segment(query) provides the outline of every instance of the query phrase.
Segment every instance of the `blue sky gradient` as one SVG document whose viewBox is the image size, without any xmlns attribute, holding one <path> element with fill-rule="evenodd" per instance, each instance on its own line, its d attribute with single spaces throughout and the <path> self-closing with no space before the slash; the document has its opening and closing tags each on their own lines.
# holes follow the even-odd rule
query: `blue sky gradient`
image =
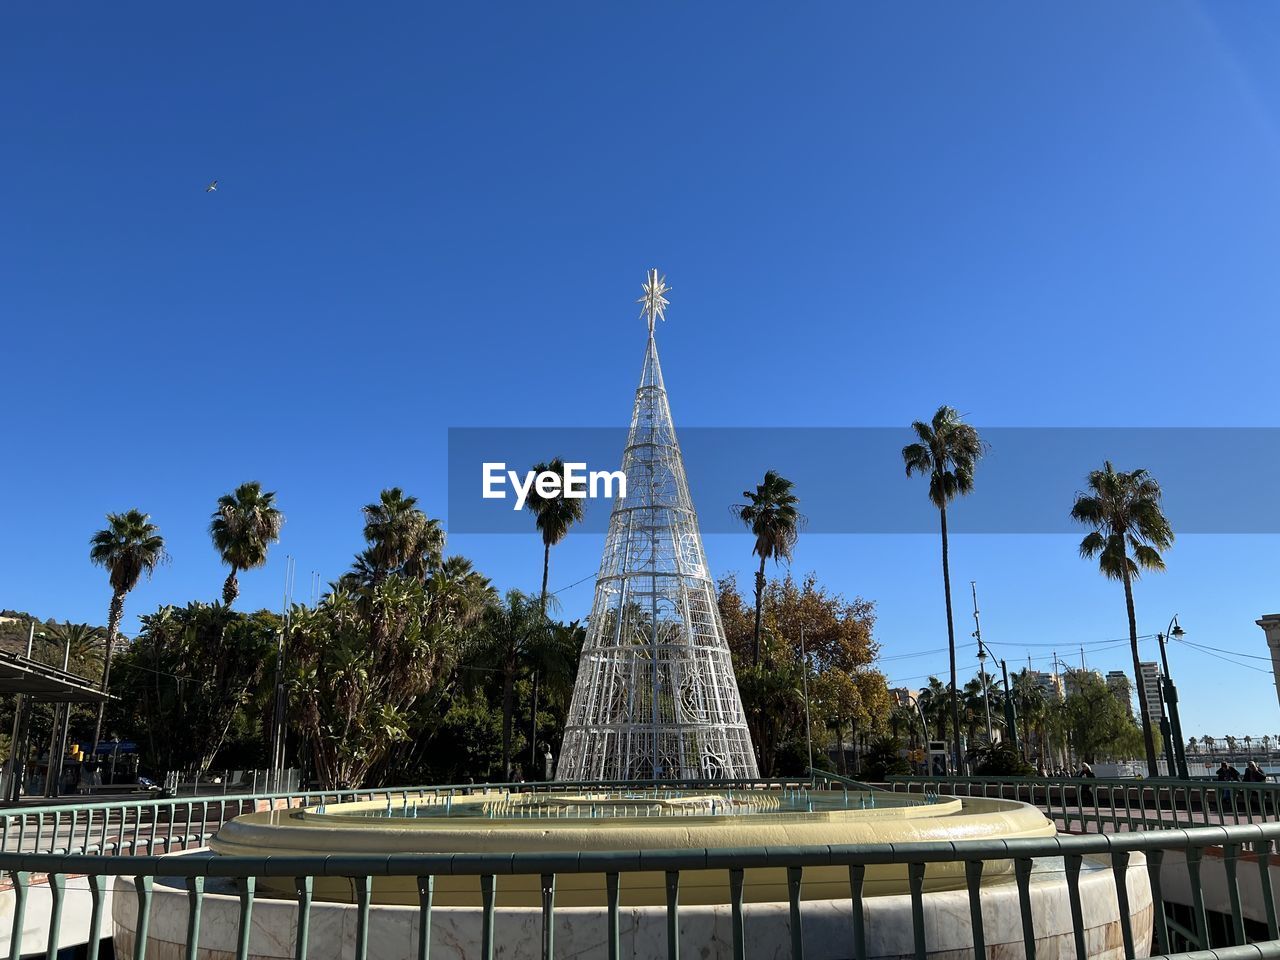
<svg viewBox="0 0 1280 960">
<path fill-rule="evenodd" d="M 444 515 L 447 428 L 463 426 L 624 426 L 642 359 L 644 328 L 633 303 L 646 268 L 660 266 L 674 289 L 661 352 L 677 426 L 900 426 L 948 402 L 986 426 L 1276 426 L 1280 234 L 1280 9 L 1257 4 L 1097 3 L 1066 6 L 820 4 L 787 11 L 775 5 L 249 5 L 8 6 L 0 15 L 0 88 L 6 91 L 0 162 L 0 313 L 7 393 L 2 423 L 7 466 L 0 481 L 0 605 L 78 621 L 105 618 L 107 579 L 87 563 L 87 539 L 107 511 L 141 507 L 163 528 L 174 560 L 128 598 L 129 615 L 218 593 L 223 575 L 205 531 L 216 496 L 251 478 L 277 490 L 289 521 L 267 567 L 242 576 L 243 604 L 279 606 L 285 554 L 297 557 L 301 595 L 310 570 L 334 579 L 359 547 L 360 505 L 398 484 Z M 1078 536 L 957 536 L 952 556 L 958 608 L 966 614 L 968 580 L 980 582 L 984 636 L 1013 662 L 1057 653 L 1105 669 L 1125 666 L 1123 595 L 1074 554 Z M 945 636 L 936 536 L 807 535 L 799 542 L 794 568 L 877 603 L 889 677 L 912 682 L 944 667 Z M 1257 615 L 1280 610 L 1276 535 L 1182 536 L 1163 573 L 1137 589 L 1140 630 L 1154 634 L 1177 612 L 1195 642 L 1264 656 Z M 1280 712 L 1266 662 L 1242 669 L 1185 646 L 1172 651 L 1188 735 L 1280 733 Z M 449 542 L 504 587 L 537 588 L 542 546 L 529 535 L 457 535 Z M 554 551 L 552 581 L 568 615 L 585 614 L 602 538 L 584 533 Z M 748 536 L 707 536 L 716 573 L 750 569 Z M 1204 472 L 1202 496 L 1228 497 L 1256 465 L 1240 460 Z"/>
</svg>

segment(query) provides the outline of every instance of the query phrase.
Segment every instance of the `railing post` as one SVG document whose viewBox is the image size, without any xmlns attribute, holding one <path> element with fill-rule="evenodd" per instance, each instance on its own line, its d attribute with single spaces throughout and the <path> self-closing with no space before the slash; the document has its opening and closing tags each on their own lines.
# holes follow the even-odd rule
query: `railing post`
<svg viewBox="0 0 1280 960">
<path fill-rule="evenodd" d="M 606 876 L 606 881 L 608 938 L 608 960 L 620 960 L 620 875 L 615 872 L 608 872 Z"/>
<path fill-rule="evenodd" d="M 200 935 L 205 878 L 201 876 L 186 877 L 186 885 L 188 893 L 188 919 L 187 942 L 185 954 L 187 960 L 195 960 L 198 956 L 198 947 Z"/>
<path fill-rule="evenodd" d="M 730 868 L 729 873 L 731 908 L 732 946 L 734 960 L 745 960 L 745 944 L 743 910 L 744 888 L 744 870 L 740 868 Z"/>
<path fill-rule="evenodd" d="M 926 934 L 923 911 L 923 884 L 925 872 L 925 864 L 921 862 L 910 862 L 908 866 L 908 878 L 911 900 L 913 931 L 913 947 L 916 960 L 926 960 L 927 956 Z"/>
<path fill-rule="evenodd" d="M 1198 941 L 1197 946 L 1203 949 L 1209 949 L 1207 916 L 1200 875 L 1200 865 L 1202 854 L 1201 847 L 1191 846 L 1186 849 L 1185 855 L 1193 903 L 1193 913 Z"/>
<path fill-rule="evenodd" d="M 431 930 L 431 921 L 433 904 L 434 878 L 433 874 L 417 877 L 417 883 L 419 898 L 419 939 L 417 956 L 419 960 L 429 960 L 430 954 Z"/>
<path fill-rule="evenodd" d="M 850 864 L 849 873 L 851 896 L 854 960 L 867 960 L 867 953 L 863 897 L 865 877 L 865 864 Z"/>
<path fill-rule="evenodd" d="M 483 910 L 481 956 L 486 960 L 493 960 L 494 954 L 494 934 L 496 891 L 496 876 L 483 874 L 480 878 Z"/>
<path fill-rule="evenodd" d="M 966 883 L 969 901 L 974 957 L 986 957 L 985 937 L 981 905 L 981 883 L 984 866 L 983 860 L 968 860 L 965 864 Z"/>
<path fill-rule="evenodd" d="M 310 875 L 295 876 L 294 881 L 298 914 L 295 941 L 295 960 L 306 960 L 309 949 L 309 935 L 310 913 L 313 895 L 314 878 Z"/>
<path fill-rule="evenodd" d="M 1148 877 L 1151 889 L 1154 919 L 1154 932 L 1158 954 L 1172 953 L 1170 940 L 1168 919 L 1165 910 L 1161 886 L 1161 872 L 1165 850 L 1152 849 L 1146 852 Z"/>
<path fill-rule="evenodd" d="M 372 877 L 367 875 L 353 878 L 353 884 L 355 889 L 357 904 L 357 922 L 355 952 L 356 960 L 366 960 L 368 953 L 368 941 L 371 900 Z"/>
<path fill-rule="evenodd" d="M 1270 854 L 1272 843 L 1269 839 L 1255 842 L 1255 850 L 1260 870 L 1260 881 L 1263 898 L 1265 905 L 1269 938 L 1273 940 L 1280 940 L 1280 926 L 1277 922 L 1277 914 L 1270 873 Z"/>
<path fill-rule="evenodd" d="M 1021 923 L 1023 934 L 1024 952 L 1026 960 L 1036 960 L 1036 944 L 1029 884 L 1033 860 L 1023 857 L 1014 860 L 1015 875 L 1018 891 Z M 1130 951 L 1126 956 L 1133 956 Z"/>
<path fill-rule="evenodd" d="M 61 922 L 66 889 L 66 875 L 59 873 L 49 873 L 48 878 L 51 897 L 51 907 L 48 936 L 47 955 L 56 958 L 58 954 Z"/>
<path fill-rule="evenodd" d="M 1085 935 L 1082 906 L 1079 888 L 1079 880 L 1083 856 L 1076 854 L 1069 854 L 1064 857 L 1065 870 L 1068 892 L 1076 960 L 1085 960 L 1088 956 Z"/>
<path fill-rule="evenodd" d="M 236 954 L 237 960 L 247 960 L 248 956 L 251 932 L 252 914 L 256 884 L 256 878 L 251 876 L 236 879 L 240 901 L 239 923 Z M 136 960 L 145 960 L 140 957 Z"/>
<path fill-rule="evenodd" d="M 554 953 L 554 916 L 555 874 L 541 874 L 542 913 L 543 928 L 542 933 L 542 954 L 543 960 L 552 960 Z"/>
<path fill-rule="evenodd" d="M 90 924 L 86 949 L 86 960 L 98 960 L 100 948 L 105 892 L 105 876 L 98 874 L 91 874 L 87 876 L 91 898 L 91 909 Z"/>
<path fill-rule="evenodd" d="M 680 951 L 679 936 L 679 871 L 669 871 L 665 873 L 666 898 L 667 914 L 666 912 L 667 930 L 668 960 L 679 960 Z"/>
<path fill-rule="evenodd" d="M 1229 843 L 1224 845 L 1223 852 L 1233 932 L 1233 946 L 1243 945 L 1247 944 L 1237 873 L 1240 848 L 1239 844 Z"/>
<path fill-rule="evenodd" d="M 789 866 L 787 870 L 788 892 L 790 915 L 790 931 L 793 960 L 803 960 L 804 952 L 801 908 L 802 874 L 803 868 L 799 866 Z"/>
<path fill-rule="evenodd" d="M 146 960 L 151 907 L 153 900 L 154 875 L 138 875 L 134 877 L 136 895 L 138 903 L 135 927 L 134 960 Z"/>
</svg>

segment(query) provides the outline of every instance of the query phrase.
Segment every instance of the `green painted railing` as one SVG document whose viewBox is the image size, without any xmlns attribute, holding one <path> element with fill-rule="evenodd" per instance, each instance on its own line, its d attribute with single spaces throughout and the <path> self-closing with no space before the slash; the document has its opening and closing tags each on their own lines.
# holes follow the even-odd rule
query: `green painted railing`
<svg viewBox="0 0 1280 960">
<path fill-rule="evenodd" d="M 1215 825 L 1219 827 L 1280 821 L 1280 784 L 1157 779 L 947 777 L 900 777 L 889 780 L 884 788 L 897 792 L 1013 799 L 1039 806 L 1066 831 L 1080 833 L 1170 829 Z"/>
<path fill-rule="evenodd" d="M 48 957 L 56 957 L 67 878 L 85 876 L 93 902 L 87 956 L 96 960 L 106 930 L 105 895 L 110 877 L 133 878 L 135 959 L 144 957 L 157 877 L 180 878 L 187 892 L 187 957 L 195 958 L 209 877 L 232 881 L 239 899 L 236 957 L 248 957 L 258 878 L 292 877 L 295 892 L 297 958 L 308 956 L 315 877 L 349 878 L 357 907 L 356 959 L 367 959 L 370 927 L 379 921 L 370 901 L 375 877 L 413 877 L 418 893 L 418 957 L 430 960 L 435 877 L 474 877 L 483 907 L 480 957 L 492 958 L 495 951 L 495 919 L 505 876 L 533 877 L 542 892 L 542 955 L 554 957 L 556 876 L 586 874 L 600 876 L 608 922 L 607 955 L 612 960 L 621 957 L 620 893 L 629 874 L 660 871 L 666 879 L 667 958 L 679 960 L 681 878 L 691 871 L 722 871 L 727 874 L 733 933 L 732 956 L 744 960 L 752 953 L 744 932 L 744 871 L 765 868 L 786 870 L 792 958 L 805 957 L 805 935 L 801 905 L 806 869 L 844 867 L 849 877 L 849 946 L 854 958 L 868 956 L 864 885 L 867 867 L 884 864 L 905 865 L 910 890 L 914 955 L 923 958 L 929 950 L 922 893 L 926 868 L 933 863 L 963 863 L 976 953 L 986 950 L 981 905 L 983 875 L 993 862 L 1014 864 L 1025 956 L 1036 957 L 1036 922 L 1029 890 L 1034 860 L 1062 857 L 1076 956 L 1085 956 L 1085 931 L 1079 882 L 1084 857 L 1105 859 L 1113 873 L 1125 955 L 1133 957 L 1139 938 L 1132 929 L 1125 881 L 1132 853 L 1143 852 L 1154 899 L 1158 906 L 1166 854 L 1181 854 L 1195 901 L 1184 938 L 1202 952 L 1184 956 L 1251 957 L 1280 956 L 1280 939 L 1270 873 L 1280 824 L 1260 821 L 1200 827 L 1161 821 L 1162 805 L 1202 799 L 1188 784 L 1091 780 L 1087 786 L 1117 785 L 1106 809 L 1125 827 L 1042 839 L 970 842 L 608 852 L 296 857 L 165 857 L 153 853 L 202 845 L 217 818 L 271 806 L 311 806 L 357 799 L 397 800 L 451 791 L 477 793 L 495 789 L 471 786 L 184 799 L 5 811 L 5 851 L 0 853 L 0 870 L 12 877 L 14 898 L 9 955 L 19 959 L 32 886 L 44 875 L 50 891 Z M 1060 809 L 1072 807 L 1076 825 L 1099 822 L 1081 813 L 1080 784 L 1073 781 L 949 780 L 894 781 L 893 789 L 997 797 L 1024 790 Z M 1230 942 L 1214 943 L 1200 883 L 1200 864 L 1208 851 L 1223 859 L 1232 908 Z M 1266 941 L 1247 945 L 1238 883 L 1243 869 L 1256 869 L 1266 906 Z M 1177 926 L 1156 908 L 1153 939 L 1157 949 L 1169 954 Z M 602 784 L 518 784 L 510 788 L 531 791 L 580 790 Z M 805 789 L 808 779 L 734 784 L 774 789 Z M 1121 822 L 1120 787 L 1126 798 L 1139 800 L 1139 813 Z M 1149 790 L 1147 807 L 1132 791 Z M 1274 790 L 1250 788 L 1274 800 Z M 1144 829 L 1153 819 L 1166 827 Z"/>
</svg>

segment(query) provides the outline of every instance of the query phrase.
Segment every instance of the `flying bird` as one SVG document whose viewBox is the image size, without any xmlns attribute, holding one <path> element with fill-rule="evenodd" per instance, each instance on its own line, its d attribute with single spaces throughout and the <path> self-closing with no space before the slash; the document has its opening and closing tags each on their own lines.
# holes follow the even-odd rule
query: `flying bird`
<svg viewBox="0 0 1280 960">
<path fill-rule="evenodd" d="M 211 181 L 206 188 L 206 192 L 216 192 L 218 184 L 218 180 L 214 179 L 216 180 Z"/>
</svg>

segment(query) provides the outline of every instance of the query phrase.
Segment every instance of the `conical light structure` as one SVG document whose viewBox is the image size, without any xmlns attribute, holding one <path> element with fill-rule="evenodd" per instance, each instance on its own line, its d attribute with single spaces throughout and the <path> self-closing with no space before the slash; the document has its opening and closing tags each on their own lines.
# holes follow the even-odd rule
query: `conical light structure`
<svg viewBox="0 0 1280 960">
<path fill-rule="evenodd" d="M 759 772 L 746 722 L 668 403 L 654 336 L 654 318 L 663 316 L 665 284 L 652 270 L 644 291 L 650 331 L 622 466 L 626 479 L 626 495 L 614 503 L 556 775 L 560 781 L 754 779 Z"/>
</svg>

